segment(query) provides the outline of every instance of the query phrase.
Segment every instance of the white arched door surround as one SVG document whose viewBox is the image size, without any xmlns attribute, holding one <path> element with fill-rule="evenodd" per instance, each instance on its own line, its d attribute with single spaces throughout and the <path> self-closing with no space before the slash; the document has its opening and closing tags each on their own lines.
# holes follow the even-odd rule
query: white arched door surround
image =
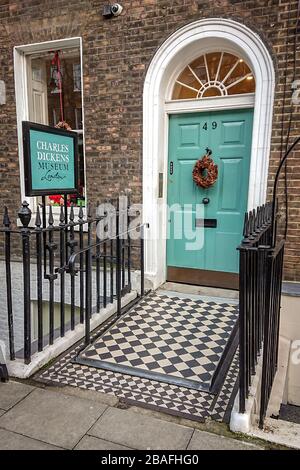
<svg viewBox="0 0 300 470">
<path fill-rule="evenodd" d="M 143 218 L 149 225 L 145 247 L 145 265 L 146 277 L 155 289 L 166 280 L 166 239 L 167 222 L 166 218 L 168 142 L 168 114 L 175 111 L 170 99 L 174 81 L 182 69 L 190 62 L 203 53 L 221 50 L 238 55 L 246 61 L 254 74 L 256 85 L 254 103 L 246 97 L 218 98 L 192 103 L 188 110 L 182 102 L 182 108 L 177 103 L 176 112 L 205 111 L 209 109 L 225 109 L 227 99 L 230 107 L 239 107 L 254 106 L 254 115 L 249 186 L 248 207 L 250 209 L 264 202 L 266 197 L 268 168 L 271 134 L 275 79 L 275 74 L 271 56 L 258 34 L 252 31 L 244 25 L 230 19 L 210 18 L 190 23 L 172 34 L 160 47 L 153 58 L 148 69 L 144 85 L 143 108 Z M 163 174 L 163 194 L 159 196 L 159 174 Z"/>
</svg>

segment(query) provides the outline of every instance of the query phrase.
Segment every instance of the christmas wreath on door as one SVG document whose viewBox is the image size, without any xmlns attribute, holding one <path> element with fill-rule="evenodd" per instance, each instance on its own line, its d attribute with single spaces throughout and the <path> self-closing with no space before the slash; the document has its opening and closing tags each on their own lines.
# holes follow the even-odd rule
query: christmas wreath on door
<svg viewBox="0 0 300 470">
<path fill-rule="evenodd" d="M 206 154 L 200 159 L 196 163 L 193 169 L 192 177 L 193 175 L 193 180 L 197 186 L 205 189 L 210 187 L 216 183 L 218 176 L 218 165 L 216 165 L 211 157 L 211 150 L 206 149 Z"/>
</svg>

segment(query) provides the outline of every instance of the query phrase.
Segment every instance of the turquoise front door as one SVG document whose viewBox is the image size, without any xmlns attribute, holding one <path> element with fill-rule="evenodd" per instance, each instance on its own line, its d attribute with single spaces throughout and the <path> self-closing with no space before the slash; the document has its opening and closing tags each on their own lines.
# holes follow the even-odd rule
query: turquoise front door
<svg viewBox="0 0 300 470">
<path fill-rule="evenodd" d="M 167 263 L 169 280 L 202 283 L 208 285 L 213 284 L 228 288 L 238 270 L 238 256 L 237 247 L 241 240 L 244 216 L 247 206 L 251 145 L 253 109 L 172 115 L 169 120 L 168 200 L 169 213 L 168 218 Z M 218 178 L 215 184 L 207 189 L 200 188 L 193 182 L 192 173 L 195 162 L 206 153 L 206 147 L 212 151 L 212 158 L 218 166 Z M 224 283 L 225 273 L 231 274 Z M 199 277 L 200 270 L 204 274 Z M 191 243 L 195 237 L 194 244 Z"/>
</svg>

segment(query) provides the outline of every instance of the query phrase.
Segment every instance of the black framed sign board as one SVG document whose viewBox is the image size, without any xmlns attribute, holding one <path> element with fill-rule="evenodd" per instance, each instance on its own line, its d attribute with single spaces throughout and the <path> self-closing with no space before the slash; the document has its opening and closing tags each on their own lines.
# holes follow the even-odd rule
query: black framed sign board
<svg viewBox="0 0 300 470">
<path fill-rule="evenodd" d="M 78 194 L 78 140 L 77 133 L 44 125 L 24 121 L 22 122 L 23 138 L 24 164 L 25 182 L 25 192 L 26 196 L 42 196 L 60 194 Z"/>
</svg>

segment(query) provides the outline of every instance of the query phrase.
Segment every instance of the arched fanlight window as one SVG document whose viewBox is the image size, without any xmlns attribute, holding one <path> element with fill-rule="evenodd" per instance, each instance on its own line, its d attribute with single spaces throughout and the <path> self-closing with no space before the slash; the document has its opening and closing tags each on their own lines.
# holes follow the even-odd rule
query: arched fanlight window
<svg viewBox="0 0 300 470">
<path fill-rule="evenodd" d="M 232 54 L 224 52 L 215 52 L 204 54 L 192 62 L 180 73 L 175 82 L 172 94 L 172 100 L 187 99 L 197 99 L 251 93 L 255 93 L 255 79 L 251 70 L 244 60 Z"/>
</svg>

